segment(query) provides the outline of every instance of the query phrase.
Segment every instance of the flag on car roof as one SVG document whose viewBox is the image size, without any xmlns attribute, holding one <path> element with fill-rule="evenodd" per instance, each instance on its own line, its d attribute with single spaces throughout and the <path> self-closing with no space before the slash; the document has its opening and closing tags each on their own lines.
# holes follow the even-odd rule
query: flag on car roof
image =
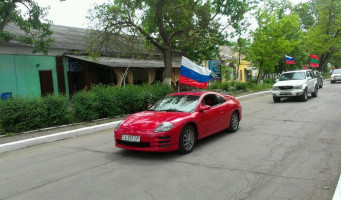
<svg viewBox="0 0 341 200">
<path fill-rule="evenodd" d="M 295 64 L 294 58 L 286 55 L 285 57 L 286 61 L 286 64 Z"/>
<path fill-rule="evenodd" d="M 318 55 L 316 55 L 310 54 L 310 61 L 309 66 L 312 67 L 319 67 L 318 60 L 319 59 Z"/>
<path fill-rule="evenodd" d="M 180 83 L 200 88 L 206 88 L 211 76 L 211 72 L 208 68 L 202 67 L 196 64 L 187 58 L 183 56 L 182 58 L 181 65 L 180 73 L 179 82 Z"/>
<path fill-rule="evenodd" d="M 303 64 L 302 67 L 305 69 L 309 69 Z"/>
</svg>

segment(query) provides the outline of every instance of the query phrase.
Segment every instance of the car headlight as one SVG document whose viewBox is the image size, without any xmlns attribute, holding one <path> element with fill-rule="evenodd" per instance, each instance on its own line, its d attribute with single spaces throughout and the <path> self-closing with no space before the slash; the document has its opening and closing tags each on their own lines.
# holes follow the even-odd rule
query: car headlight
<svg viewBox="0 0 341 200">
<path fill-rule="evenodd" d="M 302 85 L 297 85 L 299 86 L 293 86 L 294 89 L 302 89 Z"/>
<path fill-rule="evenodd" d="M 273 90 L 279 90 L 279 87 L 277 86 L 273 86 Z"/>
<path fill-rule="evenodd" d="M 154 131 L 155 132 L 166 132 L 172 129 L 173 128 L 173 124 L 169 122 L 164 122 L 158 126 Z"/>
<path fill-rule="evenodd" d="M 116 125 L 115 129 L 118 130 L 123 122 L 125 121 L 123 120 L 122 120 Z"/>
</svg>

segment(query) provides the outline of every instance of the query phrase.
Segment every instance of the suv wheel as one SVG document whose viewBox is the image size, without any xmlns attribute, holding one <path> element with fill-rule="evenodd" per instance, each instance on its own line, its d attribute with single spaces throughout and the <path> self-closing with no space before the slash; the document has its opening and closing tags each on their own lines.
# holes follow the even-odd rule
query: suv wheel
<svg viewBox="0 0 341 200">
<path fill-rule="evenodd" d="M 306 102 L 308 98 L 307 89 L 305 89 L 301 97 L 300 96 L 300 100 L 303 102 Z"/>
<path fill-rule="evenodd" d="M 318 93 L 318 87 L 319 86 L 315 85 L 314 91 L 311 95 L 313 96 L 311 97 L 317 97 Z"/>
</svg>

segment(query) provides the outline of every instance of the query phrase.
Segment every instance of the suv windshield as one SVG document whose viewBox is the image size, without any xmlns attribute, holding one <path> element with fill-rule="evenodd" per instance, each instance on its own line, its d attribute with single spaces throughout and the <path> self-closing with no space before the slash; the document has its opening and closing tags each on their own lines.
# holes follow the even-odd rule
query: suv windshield
<svg viewBox="0 0 341 200">
<path fill-rule="evenodd" d="M 281 75 L 279 80 L 281 81 L 294 80 L 302 80 L 306 78 L 306 73 L 304 72 L 291 72 L 287 73 L 284 73 Z"/>
<path fill-rule="evenodd" d="M 340 69 L 337 69 L 333 70 L 332 74 L 341 74 L 341 70 Z"/>
<path fill-rule="evenodd" d="M 147 110 L 152 111 L 156 111 L 175 112 L 193 112 L 195 109 L 198 102 L 200 96 L 188 95 L 170 95 L 160 100 Z"/>
</svg>

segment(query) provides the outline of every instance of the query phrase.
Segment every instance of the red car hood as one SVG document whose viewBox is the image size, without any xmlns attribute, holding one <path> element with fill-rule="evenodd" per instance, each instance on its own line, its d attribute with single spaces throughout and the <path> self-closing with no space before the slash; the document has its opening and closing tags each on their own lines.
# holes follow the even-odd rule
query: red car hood
<svg viewBox="0 0 341 200">
<path fill-rule="evenodd" d="M 132 115 L 131 115 L 122 123 L 121 128 L 127 129 L 154 130 L 158 127 L 161 123 L 166 121 L 169 122 L 180 119 L 187 116 L 191 115 L 191 113 L 179 112 L 164 112 L 148 111 L 144 111 L 142 112 L 136 113 Z"/>
</svg>

